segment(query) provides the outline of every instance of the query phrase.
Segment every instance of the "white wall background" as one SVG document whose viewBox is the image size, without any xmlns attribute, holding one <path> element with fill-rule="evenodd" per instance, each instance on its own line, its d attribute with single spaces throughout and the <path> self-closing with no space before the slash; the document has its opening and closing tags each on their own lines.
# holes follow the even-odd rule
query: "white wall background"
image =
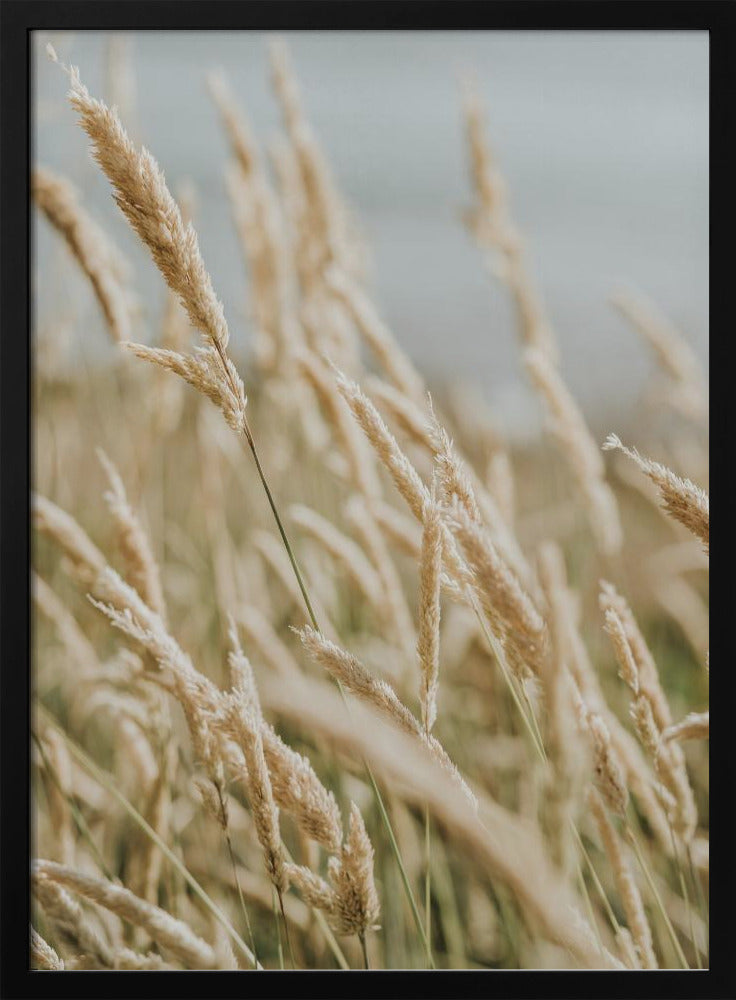
<svg viewBox="0 0 736 1000">
<path fill-rule="evenodd" d="M 476 32 L 291 32 L 288 39 L 310 117 L 344 193 L 359 213 L 373 252 L 374 288 L 385 318 L 426 372 L 476 381 L 504 423 L 526 422 L 535 408 L 525 388 L 507 294 L 487 273 L 459 218 L 469 192 L 458 83 L 462 71 L 474 71 L 487 105 L 492 145 L 509 183 L 513 211 L 527 239 L 531 260 L 560 341 L 566 379 L 590 416 L 625 414 L 653 363 L 641 342 L 605 300 L 613 289 L 628 282 L 649 293 L 684 331 L 705 364 L 708 356 L 708 45 L 707 33 L 635 32 Z M 238 342 L 248 338 L 241 260 L 221 178 L 228 149 L 204 85 L 206 71 L 220 66 L 260 136 L 267 140 L 279 127 L 279 112 L 269 88 L 266 34 L 251 32 L 137 32 L 127 36 L 137 83 L 135 132 L 161 162 L 171 186 L 192 177 L 198 192 L 197 226 L 204 255 Z M 63 60 L 75 62 L 93 95 L 106 93 L 105 57 L 109 37 L 99 31 L 34 35 L 35 158 L 69 175 L 84 191 L 85 201 L 135 260 L 138 285 L 152 308 L 151 329 L 164 298 L 162 282 L 120 219 L 65 100 L 65 78 L 42 52 L 50 39 Z M 43 325 L 78 290 L 46 225 L 38 225 L 37 317 Z M 107 349 L 99 317 L 91 300 L 75 321 L 75 333 L 90 351 Z"/>
</svg>

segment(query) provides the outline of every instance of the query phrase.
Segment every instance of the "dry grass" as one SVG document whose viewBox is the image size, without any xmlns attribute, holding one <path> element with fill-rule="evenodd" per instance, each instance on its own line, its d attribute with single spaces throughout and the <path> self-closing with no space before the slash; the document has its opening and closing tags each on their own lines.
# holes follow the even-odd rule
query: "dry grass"
<svg viewBox="0 0 736 1000">
<path fill-rule="evenodd" d="M 115 341 L 129 341 L 116 364 L 82 376 L 39 368 L 35 386 L 34 768 L 33 965 L 38 969 L 469 968 L 658 968 L 707 965 L 708 813 L 707 682 L 700 650 L 707 607 L 707 429 L 702 426 L 702 377 L 689 371 L 682 341 L 626 306 L 677 387 L 679 437 L 638 441 L 660 464 L 623 449 L 639 468 L 609 467 L 561 374 L 559 352 L 511 216 L 508 189 L 485 141 L 480 106 L 471 94 L 466 107 L 474 199 L 472 231 L 516 303 L 524 360 L 562 450 L 504 440 L 484 410 L 437 387 L 431 402 L 422 377 L 373 302 L 363 274 L 364 246 L 310 125 L 285 47 L 272 49 L 273 82 L 285 126 L 268 162 L 222 77 L 209 82 L 235 161 L 228 170 L 228 192 L 246 263 L 255 350 L 237 367 L 224 311 L 197 243 L 192 196 L 177 204 L 152 153 L 135 145 L 118 113 L 90 95 L 73 68 L 69 98 L 117 204 L 169 288 L 160 328 L 147 330 L 131 302 L 109 242 L 62 181 L 39 168 L 33 184 L 37 202 L 90 279 Z M 112 49 L 111 86 L 133 100 L 121 50 Z M 203 338 L 191 348 L 189 323 Z M 367 345 L 374 370 L 360 361 Z"/>
<path fill-rule="evenodd" d="M 33 171 L 31 189 L 34 203 L 63 238 L 77 262 L 91 283 L 106 320 L 112 339 L 117 342 L 126 341 L 130 333 L 132 298 L 124 283 L 129 274 L 129 265 L 120 252 L 80 204 L 78 194 L 70 183 L 48 169 L 38 166 Z"/>
</svg>

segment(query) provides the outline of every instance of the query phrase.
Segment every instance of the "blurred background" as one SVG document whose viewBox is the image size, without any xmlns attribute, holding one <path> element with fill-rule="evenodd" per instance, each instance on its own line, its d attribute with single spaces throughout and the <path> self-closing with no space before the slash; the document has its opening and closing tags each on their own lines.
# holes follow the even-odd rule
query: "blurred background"
<svg viewBox="0 0 736 1000">
<path fill-rule="evenodd" d="M 594 428 L 622 429 L 655 362 L 645 344 L 607 301 L 611 292 L 624 287 L 644 291 L 682 331 L 706 366 L 708 357 L 708 37 L 706 32 L 314 32 L 287 32 L 306 110 L 344 195 L 357 214 L 371 251 L 371 283 L 384 318 L 430 380 L 472 381 L 491 405 L 501 427 L 512 434 L 539 425 L 539 407 L 524 379 L 508 291 L 488 271 L 461 218 L 471 199 L 459 87 L 462 75 L 474 73 L 487 110 L 489 139 L 509 187 L 512 213 L 526 238 L 528 256 L 561 345 L 563 375 Z M 67 176 L 82 190 L 85 204 L 133 260 L 149 340 L 155 339 L 166 289 L 111 200 L 107 183 L 87 154 L 87 143 L 66 100 L 66 78 L 43 52 L 50 40 L 62 61 L 76 64 L 92 95 L 109 97 L 110 58 L 129 74 L 128 107 L 120 110 L 132 134 L 155 153 L 173 190 L 187 179 L 196 187 L 195 228 L 218 295 L 222 298 L 237 348 L 246 349 L 250 338 L 243 264 L 224 186 L 227 143 L 205 85 L 207 72 L 220 68 L 264 145 L 277 133 L 281 120 L 269 83 L 266 34 L 257 32 L 138 32 L 119 34 L 88 32 L 33 33 L 33 159 Z M 35 330 L 55 325 L 67 332 L 70 351 L 101 358 L 112 351 L 90 288 L 45 222 L 35 217 Z"/>
</svg>

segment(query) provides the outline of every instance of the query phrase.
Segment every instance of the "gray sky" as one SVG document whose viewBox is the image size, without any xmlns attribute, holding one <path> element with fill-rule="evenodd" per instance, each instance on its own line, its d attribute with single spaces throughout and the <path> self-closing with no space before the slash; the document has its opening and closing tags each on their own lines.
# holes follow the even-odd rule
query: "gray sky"
<svg viewBox="0 0 736 1000">
<path fill-rule="evenodd" d="M 705 364 L 708 356 L 708 39 L 706 32 L 416 32 L 289 32 L 288 38 L 308 113 L 344 194 L 357 211 L 372 250 L 373 289 L 386 321 L 425 371 L 474 380 L 506 423 L 528 420 L 535 407 L 524 384 L 507 292 L 488 275 L 459 217 L 470 196 L 457 79 L 467 69 L 476 75 L 487 107 L 491 144 L 508 182 L 513 212 L 527 239 L 529 257 L 560 341 L 564 375 L 587 412 L 624 413 L 653 365 L 643 345 L 605 301 L 610 292 L 625 283 L 637 286 L 654 298 L 685 333 Z M 203 81 L 208 70 L 221 67 L 260 137 L 267 141 L 279 128 L 279 112 L 269 88 L 265 33 L 137 32 L 128 35 L 137 91 L 135 132 L 161 162 L 171 187 L 191 177 L 198 191 L 197 227 L 203 252 L 238 343 L 249 336 L 241 259 L 222 184 L 227 147 Z M 42 52 L 50 39 L 63 60 L 75 62 L 92 94 L 105 95 L 106 33 L 35 33 L 35 159 L 67 174 L 83 190 L 86 203 L 133 259 L 152 330 L 164 299 L 162 281 L 128 232 L 86 150 L 86 140 L 64 98 L 65 78 Z M 38 315 L 42 322 L 79 291 L 46 226 L 38 229 Z M 93 302 L 87 298 L 77 333 L 91 350 L 105 349 L 102 327 Z"/>
</svg>

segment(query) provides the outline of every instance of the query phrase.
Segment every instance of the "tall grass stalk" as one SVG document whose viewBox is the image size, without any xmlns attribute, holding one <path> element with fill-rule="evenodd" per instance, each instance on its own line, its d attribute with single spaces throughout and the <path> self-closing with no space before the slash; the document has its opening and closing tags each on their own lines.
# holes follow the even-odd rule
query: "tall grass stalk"
<svg viewBox="0 0 736 1000">
<path fill-rule="evenodd" d="M 687 844 L 687 855 L 689 872 L 698 900 L 698 906 L 703 916 L 707 931 L 709 931 L 709 906 L 704 894 L 702 884 L 694 863 L 692 853 L 692 844 Z"/>
<path fill-rule="evenodd" d="M 40 753 L 45 769 L 60 792 L 64 797 L 81 835 L 88 845 L 101 871 L 109 881 L 114 881 L 114 876 L 106 863 L 94 839 L 86 821 L 73 799 L 62 787 L 56 772 L 48 758 L 42 742 L 36 733 L 32 731 L 31 735 Z"/>
<path fill-rule="evenodd" d="M 256 946 L 250 919 L 238 875 L 234 851 L 228 825 L 226 808 L 221 789 L 217 784 L 216 791 L 220 805 L 222 828 L 225 841 L 241 908 L 250 940 L 253 954 L 257 967 L 258 961 Z"/>
<path fill-rule="evenodd" d="M 253 437 L 248 424 L 244 421 L 247 442 L 255 463 L 259 478 L 265 492 L 280 535 L 300 590 L 313 628 L 322 636 L 322 633 L 311 603 L 300 569 L 263 469 Z M 434 969 L 434 962 L 429 941 L 414 896 L 383 799 L 367 760 L 363 757 L 362 762 L 370 782 L 389 841 L 398 865 L 403 885 L 411 908 L 412 914 L 426 952 L 428 964 Z M 349 705 L 340 681 L 336 682 L 344 703 L 349 713 Z"/>
<path fill-rule="evenodd" d="M 361 947 L 363 957 L 364 967 L 368 971 L 370 968 L 366 942 L 366 938 L 364 932 L 358 935 Z"/>
<path fill-rule="evenodd" d="M 535 748 L 541 760 L 546 763 L 547 758 L 540 732 L 536 720 L 532 723 L 514 683 L 505 661 L 505 656 L 502 648 L 487 626 L 484 616 L 474 596 L 469 595 L 470 603 L 490 648 L 501 670 L 505 682 Z M 528 696 L 524 690 L 525 700 L 533 716 L 533 711 Z"/>
<path fill-rule="evenodd" d="M 427 939 L 431 946 L 432 933 L 431 914 L 431 830 L 429 805 L 425 806 L 424 824 L 425 830 L 425 901 L 426 933 Z"/>
<path fill-rule="evenodd" d="M 626 816 L 625 826 L 626 834 L 634 850 L 638 862 L 669 935 L 679 962 L 684 969 L 690 968 L 681 946 L 653 879 L 651 872 L 642 852 L 630 822 Z"/>
<path fill-rule="evenodd" d="M 577 870 L 577 876 L 580 889 L 588 916 L 589 923 L 594 934 L 599 947 L 602 951 L 604 947 L 603 942 L 593 908 L 581 865 Z"/>
<path fill-rule="evenodd" d="M 702 965 L 700 951 L 695 935 L 694 924 L 693 911 L 684 873 L 679 849 L 672 825 L 668 820 L 672 844 L 672 848 L 681 891 L 686 904 L 688 921 L 689 932 L 695 955 L 696 964 L 699 970 L 702 970 Z"/>
<path fill-rule="evenodd" d="M 585 847 L 577 827 L 571 823 L 571 828 L 580 850 L 586 862 L 597 890 L 600 896 L 605 910 L 613 929 L 617 932 L 621 928 L 611 906 L 605 891 L 587 850 Z"/>
<path fill-rule="evenodd" d="M 280 903 L 283 911 L 282 900 L 278 894 L 276 888 L 272 885 L 271 889 L 272 893 L 272 903 L 274 922 L 276 932 L 279 967 L 282 972 L 285 968 L 281 932 L 281 920 L 279 910 Z M 284 927 L 286 927 L 286 922 L 284 918 Z"/>
</svg>

